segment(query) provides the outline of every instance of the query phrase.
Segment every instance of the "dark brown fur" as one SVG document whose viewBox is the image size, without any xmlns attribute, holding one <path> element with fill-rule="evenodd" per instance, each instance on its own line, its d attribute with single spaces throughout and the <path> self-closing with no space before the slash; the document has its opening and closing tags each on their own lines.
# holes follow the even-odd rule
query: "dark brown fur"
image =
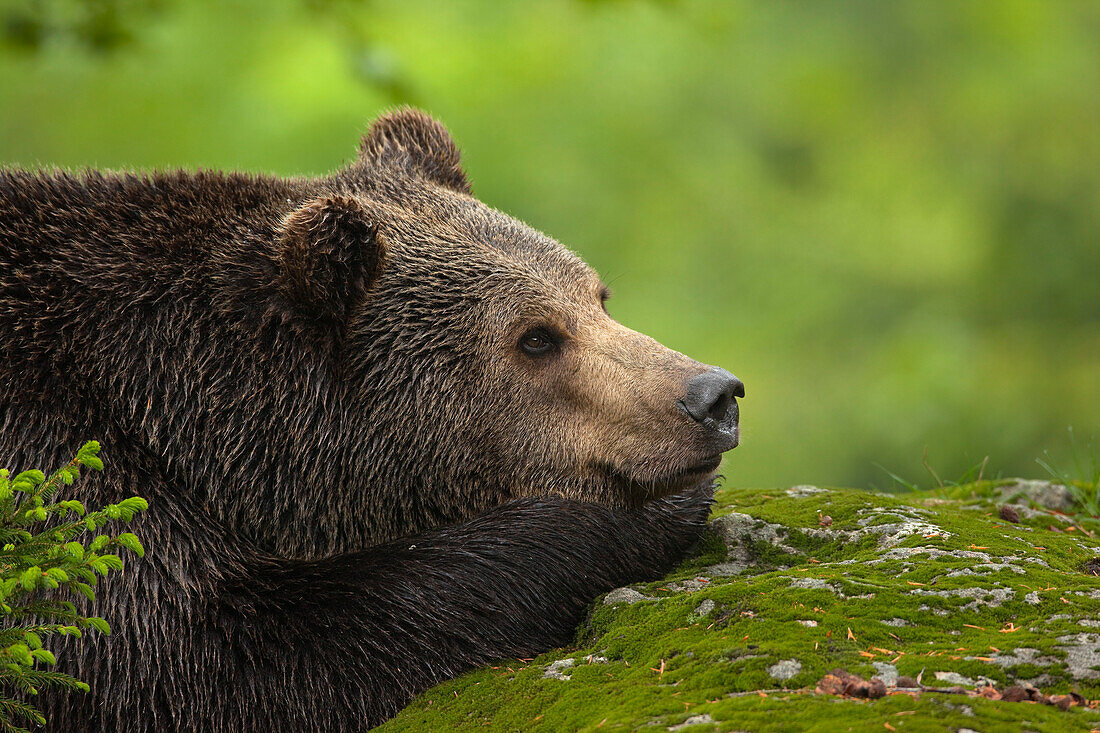
<svg viewBox="0 0 1100 733">
<path fill-rule="evenodd" d="M 103 441 L 107 472 L 79 485 L 80 497 L 93 505 L 139 493 L 152 505 L 136 529 L 150 553 L 102 590 L 99 611 L 115 624 L 116 636 L 59 649 L 60 665 L 92 683 L 89 695 L 45 700 L 54 730 L 351 730 L 379 723 L 432 683 L 494 658 L 534 653 L 567 640 L 586 603 L 601 591 L 665 571 L 697 537 L 707 510 L 717 444 L 675 405 L 687 379 L 706 368 L 612 321 L 601 308 L 602 286 L 588 267 L 559 244 L 473 199 L 454 144 L 440 124 L 407 109 L 376 121 L 353 164 L 328 178 L 290 180 L 211 172 L 132 174 L 3 171 L 0 180 L 0 464 L 13 469 L 59 466 L 86 438 Z M 561 342 L 549 357 L 531 358 L 515 346 L 532 325 L 556 329 Z"/>
</svg>

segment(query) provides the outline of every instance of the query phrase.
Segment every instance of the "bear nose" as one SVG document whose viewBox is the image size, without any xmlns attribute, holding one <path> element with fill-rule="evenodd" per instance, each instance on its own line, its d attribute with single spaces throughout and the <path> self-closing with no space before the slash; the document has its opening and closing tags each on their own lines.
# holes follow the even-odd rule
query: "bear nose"
<svg viewBox="0 0 1100 733">
<path fill-rule="evenodd" d="M 697 422 L 703 423 L 709 418 L 720 424 L 726 416 L 735 397 L 744 397 L 745 391 L 743 383 L 735 375 L 724 369 L 715 367 L 688 380 L 686 396 L 680 401 L 681 407 Z"/>
</svg>

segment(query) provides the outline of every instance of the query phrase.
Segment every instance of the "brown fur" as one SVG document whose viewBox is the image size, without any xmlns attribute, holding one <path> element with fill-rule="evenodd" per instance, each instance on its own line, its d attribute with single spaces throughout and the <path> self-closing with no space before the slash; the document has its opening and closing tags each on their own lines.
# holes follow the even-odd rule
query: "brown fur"
<svg viewBox="0 0 1100 733">
<path fill-rule="evenodd" d="M 702 524 L 718 453 L 729 447 L 678 407 L 687 380 L 708 368 L 618 324 L 601 308 L 605 289 L 590 268 L 560 244 L 470 197 L 457 149 L 443 127 L 422 113 L 406 109 L 376 121 L 353 164 L 330 177 L 292 180 L 211 172 L 147 174 L 0 171 L 0 464 L 15 469 L 58 466 L 86 438 L 102 440 L 108 471 L 79 488 L 89 504 L 143 494 L 152 506 L 136 530 L 148 543 L 149 556 L 106 590 L 103 611 L 122 632 L 113 644 L 93 639 L 71 663 L 95 690 L 71 711 L 56 699 L 50 712 L 71 729 L 238 729 L 263 719 L 283 721 L 284 729 L 308 729 L 320 719 L 379 721 L 424 686 L 495 656 L 532 652 L 564 640 L 588 598 L 613 586 L 662 571 L 690 545 Z M 345 630 L 350 656 L 330 668 L 325 656 L 330 624 Z M 518 346 L 534 326 L 556 339 L 553 352 L 534 358 Z M 501 584 L 493 609 L 473 602 L 478 579 Z M 435 578 L 417 590 L 398 591 L 405 571 Z M 510 574 L 525 568 L 547 571 L 524 588 Z M 415 547 L 439 547 L 438 558 L 422 568 Z M 452 555 L 459 565 L 436 578 L 431 570 Z M 283 623 L 290 641 L 262 636 Z M 682 491 L 669 502 L 641 502 Z"/>
</svg>

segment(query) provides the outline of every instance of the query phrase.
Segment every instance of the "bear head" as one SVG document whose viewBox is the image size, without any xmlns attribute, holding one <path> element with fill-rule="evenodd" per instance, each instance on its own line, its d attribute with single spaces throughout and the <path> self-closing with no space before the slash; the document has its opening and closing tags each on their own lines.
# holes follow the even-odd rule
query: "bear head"
<svg viewBox="0 0 1100 733">
<path fill-rule="evenodd" d="M 312 343 L 339 371 L 341 425 L 362 461 L 346 490 L 366 485 L 364 500 L 402 531 L 461 519 L 516 497 L 547 494 L 616 506 L 631 506 L 711 480 L 723 453 L 738 444 L 738 397 L 744 396 L 743 384 L 727 371 L 696 362 L 615 321 L 604 308 L 609 292 L 592 268 L 558 242 L 473 198 L 452 137 L 441 124 L 419 111 L 405 109 L 380 117 L 364 137 L 357 159 L 286 213 L 276 244 L 279 292 L 296 315 L 300 333 L 318 336 Z"/>
</svg>

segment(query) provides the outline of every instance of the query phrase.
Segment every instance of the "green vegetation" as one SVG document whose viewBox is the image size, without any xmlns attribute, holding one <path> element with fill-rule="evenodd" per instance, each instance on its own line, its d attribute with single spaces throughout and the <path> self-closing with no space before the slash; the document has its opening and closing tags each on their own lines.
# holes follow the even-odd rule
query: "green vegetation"
<svg viewBox="0 0 1100 733">
<path fill-rule="evenodd" d="M 724 490 L 702 553 L 659 582 L 632 587 L 645 598 L 636 602 L 598 603 L 579 633 L 575 648 L 556 650 L 531 661 L 506 660 L 430 690 L 380 730 L 636 730 L 654 722 L 658 731 L 696 719 L 698 725 L 683 730 L 857 731 L 935 731 L 963 729 L 1006 731 L 1088 731 L 1100 726 L 1100 711 L 1077 705 L 1065 710 L 1049 705 L 988 699 L 977 694 L 978 687 L 990 684 L 999 692 L 1027 680 L 1048 694 L 1076 692 L 1090 700 L 1100 698 L 1100 581 L 1088 562 L 1100 554 L 1100 518 L 1059 513 L 1017 497 L 1018 491 L 1062 491 L 1047 484 L 986 481 L 893 497 L 848 489 Z M 892 692 L 872 701 L 814 693 L 817 683 L 836 667 L 865 678 L 907 676 L 944 691 L 959 685 L 971 692 Z M 752 564 L 740 575 L 722 576 L 723 560 L 738 557 L 747 549 Z M 998 507 L 1015 498 L 1019 524 L 999 518 Z"/>
<path fill-rule="evenodd" d="M 958 476 L 986 456 L 1007 475 L 1030 475 L 1046 447 L 1056 465 L 1069 465 L 1066 426 L 1100 437 L 1100 291 L 1094 279 L 1100 268 L 1100 95 L 1100 4 L 1070 0 L 745 2 L 738 0 L 555 0 L 508 4 L 491 0 L 237 0 L 225 4 L 195 0 L 9 0 L 0 9 L 0 163 L 143 168 L 181 166 L 304 174 L 329 171 L 348 160 L 367 121 L 385 107 L 405 102 L 422 105 L 447 122 L 461 143 L 477 195 L 567 242 L 597 267 L 616 292 L 608 307 L 623 322 L 701 360 L 728 367 L 746 381 L 745 438 L 724 469 L 737 486 L 765 486 L 812 482 L 860 487 L 891 484 L 877 463 L 904 477 L 922 476 L 922 450 L 943 477 Z"/>
<path fill-rule="evenodd" d="M 1065 468 L 1059 468 L 1050 457 L 1048 453 L 1044 452 L 1044 457 L 1036 460 L 1045 469 L 1054 481 L 1060 482 L 1068 488 L 1084 512 L 1092 516 L 1100 516 L 1100 457 L 1091 441 L 1084 447 L 1078 446 L 1072 426 L 1069 431 L 1070 435 L 1071 461 Z"/>
<path fill-rule="evenodd" d="M 47 478 L 40 470 L 25 470 L 12 477 L 6 469 L 0 470 L 0 682 L 0 731 L 25 731 L 20 722 L 43 724 L 47 721 L 31 702 L 40 688 L 53 687 L 86 692 L 89 686 L 64 672 L 41 669 L 56 664 L 55 655 L 43 646 L 43 639 L 55 635 L 81 637 L 83 628 L 109 635 L 111 628 L 105 619 L 87 615 L 64 596 L 76 594 L 94 602 L 97 578 L 123 569 L 123 560 L 113 552 L 122 547 L 141 556 L 145 553 L 136 536 L 130 533 L 97 533 L 114 521 L 130 522 L 135 513 L 146 510 L 147 502 L 136 496 L 89 513 L 77 499 L 53 500 L 63 485 L 72 485 L 79 477 L 80 467 L 102 470 L 98 442 L 86 443 L 71 461 Z"/>
</svg>

